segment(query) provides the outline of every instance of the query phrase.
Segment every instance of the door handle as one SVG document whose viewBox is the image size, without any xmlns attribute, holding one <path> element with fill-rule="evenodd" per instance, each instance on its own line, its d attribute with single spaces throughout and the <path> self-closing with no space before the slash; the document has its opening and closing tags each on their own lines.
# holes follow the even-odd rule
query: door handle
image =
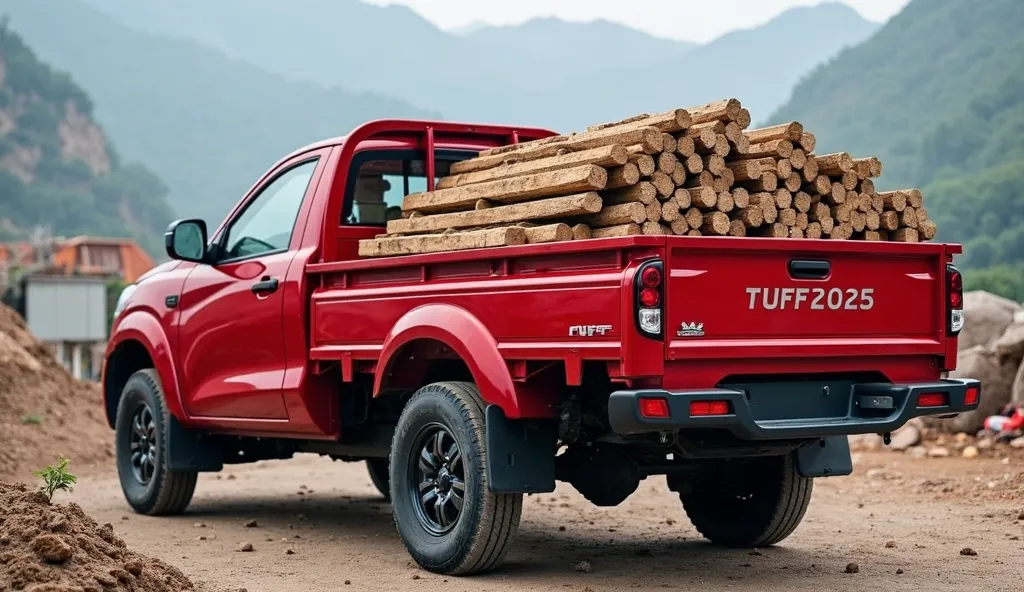
<svg viewBox="0 0 1024 592">
<path fill-rule="evenodd" d="M 272 278 L 265 276 L 259 281 L 251 286 L 251 292 L 258 295 L 264 295 L 272 293 L 278 289 L 279 281 L 277 278 Z"/>
</svg>

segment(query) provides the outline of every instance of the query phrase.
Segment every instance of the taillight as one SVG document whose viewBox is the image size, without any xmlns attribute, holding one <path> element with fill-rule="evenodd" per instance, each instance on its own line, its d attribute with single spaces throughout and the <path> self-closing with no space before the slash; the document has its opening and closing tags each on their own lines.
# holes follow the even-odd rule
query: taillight
<svg viewBox="0 0 1024 592">
<path fill-rule="evenodd" d="M 966 406 L 972 406 L 978 404 L 980 396 L 980 390 L 976 387 L 970 387 L 965 391 L 964 404 Z"/>
<path fill-rule="evenodd" d="M 665 398 L 656 398 L 642 397 L 640 400 L 640 412 L 642 417 L 651 418 L 666 418 L 670 417 L 670 413 L 668 403 Z"/>
<path fill-rule="evenodd" d="M 635 311 L 634 316 L 637 328 L 642 335 L 658 339 L 662 338 L 662 311 L 664 295 L 664 282 L 662 262 L 658 260 L 652 260 L 641 264 L 634 279 L 634 295 Z"/>
<path fill-rule="evenodd" d="M 935 392 L 933 393 L 923 393 L 918 396 L 917 407 L 921 408 L 940 407 L 948 406 L 948 397 L 947 393 Z"/>
<path fill-rule="evenodd" d="M 692 417 L 701 416 L 720 416 L 729 414 L 729 406 L 728 401 L 720 400 L 713 400 L 711 401 L 692 401 L 690 404 L 690 414 Z"/>
<path fill-rule="evenodd" d="M 949 336 L 956 336 L 963 328 L 965 320 L 963 308 L 963 278 L 961 272 L 955 267 L 951 265 L 947 265 L 946 271 L 947 275 L 947 284 L 946 288 L 947 298 L 947 306 L 948 324 L 947 328 Z"/>
</svg>

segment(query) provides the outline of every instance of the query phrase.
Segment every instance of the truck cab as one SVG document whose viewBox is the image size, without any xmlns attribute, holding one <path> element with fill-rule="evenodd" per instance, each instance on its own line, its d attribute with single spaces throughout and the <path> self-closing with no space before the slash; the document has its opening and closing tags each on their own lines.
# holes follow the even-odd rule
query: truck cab
<svg viewBox="0 0 1024 592">
<path fill-rule="evenodd" d="M 358 258 L 358 241 L 381 234 L 408 194 L 431 190 L 452 164 L 488 148 L 552 136 L 549 130 L 390 119 L 369 123 L 342 137 L 307 146 L 274 164 L 212 232 L 201 219 L 173 222 L 165 236 L 169 260 L 124 290 L 118 301 L 102 379 L 108 421 L 115 432 L 118 470 L 126 500 L 141 514 L 174 514 L 187 510 L 199 472 L 222 470 L 223 465 L 315 453 L 346 461 L 365 461 L 373 482 L 392 502 L 400 535 L 411 555 L 423 568 L 446 574 L 477 573 L 499 565 L 516 533 L 524 493 L 553 492 L 557 480 L 567 481 L 597 506 L 619 505 L 649 476 L 664 476 L 697 529 L 716 544 L 745 547 L 777 544 L 797 527 L 810 499 L 813 479 L 851 473 L 848 434 L 889 433 L 917 415 L 946 416 L 978 408 L 979 382 L 949 379 L 963 322 L 961 274 L 953 264 L 958 245 L 754 238 L 634 236 L 370 259 Z"/>
</svg>

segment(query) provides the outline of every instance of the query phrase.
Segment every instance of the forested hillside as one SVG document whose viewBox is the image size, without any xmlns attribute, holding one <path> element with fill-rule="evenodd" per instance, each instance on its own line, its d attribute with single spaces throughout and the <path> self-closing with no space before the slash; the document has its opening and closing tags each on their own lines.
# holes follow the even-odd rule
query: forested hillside
<svg viewBox="0 0 1024 592">
<path fill-rule="evenodd" d="M 771 118 L 777 122 L 796 118 L 818 134 L 819 153 L 842 147 L 858 155 L 878 155 L 886 165 L 879 187 L 918 186 L 923 188 L 929 212 L 939 225 L 939 239 L 965 243 L 966 256 L 959 262 L 969 268 L 968 278 L 977 285 L 1000 286 L 1003 293 L 1024 301 L 1024 61 L 1024 40 L 1019 31 L 1024 19 L 1024 2 L 1013 0 L 914 0 L 867 42 L 840 54 L 797 86 L 791 101 Z"/>
<path fill-rule="evenodd" d="M 4 18 L 0 23 L 0 240 L 26 239 L 35 227 L 40 226 L 57 235 L 95 234 L 120 237 L 131 236 L 154 252 L 172 215 L 165 199 L 166 187 L 152 172 L 138 164 L 123 164 L 93 119 L 93 105 L 88 95 L 65 73 L 43 64 Z"/>
</svg>

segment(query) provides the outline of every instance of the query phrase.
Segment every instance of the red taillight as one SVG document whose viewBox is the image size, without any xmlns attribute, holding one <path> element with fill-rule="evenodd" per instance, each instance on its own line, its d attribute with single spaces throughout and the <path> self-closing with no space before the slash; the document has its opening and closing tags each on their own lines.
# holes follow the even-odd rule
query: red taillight
<svg viewBox="0 0 1024 592">
<path fill-rule="evenodd" d="M 657 288 L 660 284 L 662 279 L 660 270 L 654 266 L 648 267 L 643 271 L 641 279 L 644 286 L 651 288 Z"/>
<path fill-rule="evenodd" d="M 692 401 L 690 404 L 690 416 L 712 416 L 729 415 L 729 410 L 728 401 Z"/>
<path fill-rule="evenodd" d="M 660 300 L 660 295 L 657 289 L 649 287 L 646 287 L 641 290 L 640 297 L 641 303 L 646 307 L 652 307 L 657 306 Z"/>
<path fill-rule="evenodd" d="M 979 402 L 980 390 L 976 387 L 969 387 L 965 393 L 964 401 L 964 405 L 975 405 Z"/>
<path fill-rule="evenodd" d="M 663 398 L 640 398 L 640 412 L 642 417 L 651 418 L 668 418 L 670 414 L 667 400 Z"/>
<path fill-rule="evenodd" d="M 962 274 L 954 268 L 950 268 L 948 272 L 948 296 L 950 309 L 960 309 L 963 305 L 963 283 Z"/>
<path fill-rule="evenodd" d="M 943 407 L 948 405 L 948 395 L 945 393 L 923 393 L 918 396 L 917 406 L 920 408 L 931 407 Z"/>
</svg>

